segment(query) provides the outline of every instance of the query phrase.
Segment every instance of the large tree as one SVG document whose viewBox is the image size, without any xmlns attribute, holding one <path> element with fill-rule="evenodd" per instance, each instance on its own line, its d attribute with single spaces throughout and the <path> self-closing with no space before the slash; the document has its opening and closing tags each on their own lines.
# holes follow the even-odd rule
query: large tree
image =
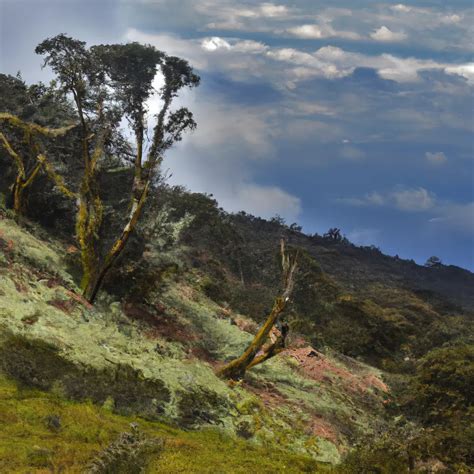
<svg viewBox="0 0 474 474">
<path fill-rule="evenodd" d="M 185 60 L 167 55 L 151 46 L 136 43 L 93 46 L 87 49 L 85 42 L 60 34 L 37 45 L 36 52 L 45 57 L 45 64 L 51 67 L 64 93 L 70 95 L 74 104 L 79 126 L 82 163 L 82 172 L 77 197 L 76 235 L 80 248 L 83 271 L 82 288 L 85 297 L 92 303 L 105 277 L 123 251 L 142 214 L 143 209 L 158 173 L 164 154 L 173 144 L 181 139 L 184 132 L 196 126 L 191 112 L 184 107 L 173 111 L 172 103 L 183 88 L 198 86 L 199 78 Z M 128 214 L 123 220 L 122 229 L 105 252 L 100 251 L 100 238 L 104 215 L 104 205 L 99 184 L 99 176 L 111 155 L 120 162 L 131 167 L 133 175 L 133 183 L 128 193 L 130 203 Z M 151 100 L 159 102 L 159 111 L 151 117 L 148 111 L 148 106 Z M 163 86 L 157 91 L 153 86 L 153 81 L 160 72 L 163 78 Z M 133 136 L 133 145 L 129 146 L 124 137 Z M 146 140 L 148 129 L 151 134 L 150 142 Z"/>
</svg>

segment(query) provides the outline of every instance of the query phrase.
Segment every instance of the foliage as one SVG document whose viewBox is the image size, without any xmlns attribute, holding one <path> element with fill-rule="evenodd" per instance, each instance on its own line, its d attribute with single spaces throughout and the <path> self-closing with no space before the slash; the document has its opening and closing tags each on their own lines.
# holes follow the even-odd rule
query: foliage
<svg viewBox="0 0 474 474">
<path fill-rule="evenodd" d="M 0 165 L 3 172 L 0 178 L 0 188 L 7 190 L 8 202 L 18 214 L 41 217 L 42 223 L 47 223 L 51 217 L 51 206 L 46 206 L 44 201 L 54 201 L 56 206 L 62 199 L 61 178 L 58 182 L 57 170 L 65 171 L 64 163 L 69 161 L 68 166 L 73 166 L 74 157 L 69 154 L 69 149 L 75 138 L 74 130 L 63 125 L 72 123 L 73 113 L 69 103 L 62 94 L 58 93 L 54 81 L 48 87 L 41 83 L 28 86 L 20 79 L 0 74 L 0 123 L 1 127 L 0 156 Z M 29 198 L 40 206 L 28 206 Z M 42 212 L 38 212 L 38 207 L 43 207 Z"/>
<path fill-rule="evenodd" d="M 198 86 L 199 78 L 185 60 L 167 55 L 151 46 L 134 43 L 123 45 L 99 45 L 87 49 L 85 43 L 61 34 L 45 40 L 37 46 L 36 52 L 45 56 L 45 65 L 49 65 L 55 73 L 63 91 L 72 95 L 80 127 L 83 170 L 78 195 L 78 209 L 76 217 L 76 233 L 81 252 L 83 275 L 81 285 L 85 297 L 92 303 L 105 277 L 123 251 L 140 218 L 152 187 L 164 154 L 175 142 L 180 141 L 185 131 L 194 129 L 196 125 L 191 112 L 185 108 L 172 111 L 170 106 L 182 88 Z M 133 182 L 129 193 L 130 209 L 123 220 L 120 233 L 115 237 L 111 246 L 102 255 L 99 249 L 101 242 L 100 232 L 104 217 L 104 206 L 98 183 L 99 171 L 106 155 L 119 150 L 125 155 L 117 157 L 124 163 L 131 163 L 133 170 Z M 153 134 L 149 148 L 145 150 L 145 132 L 147 128 L 147 103 L 154 94 L 162 102 L 161 110 L 154 116 Z M 135 140 L 133 153 L 127 153 L 132 147 L 123 147 L 124 140 L 120 139 L 117 147 L 117 137 L 123 137 L 119 129 L 121 116 L 126 118 Z M 159 70 L 164 79 L 164 86 L 157 92 L 151 84 Z"/>
<path fill-rule="evenodd" d="M 132 422 L 129 432 L 125 432 L 120 434 L 119 438 L 98 454 L 91 463 L 87 471 L 88 474 L 141 474 L 145 472 L 152 456 L 156 459 L 164 447 L 164 442 L 160 439 L 153 439 L 148 437 L 139 430 L 138 424 Z"/>
<path fill-rule="evenodd" d="M 426 423 L 430 424 L 434 423 L 459 422 L 469 414 L 474 404 L 474 394 L 472 390 L 474 383 L 474 345 L 462 344 L 436 349 L 430 352 L 419 362 L 411 387 L 411 398 L 408 404 L 413 407 L 414 414 L 419 417 Z"/>
<path fill-rule="evenodd" d="M 330 228 L 323 236 L 323 238 L 337 242 L 343 241 L 343 237 L 339 228 Z"/>
<path fill-rule="evenodd" d="M 425 266 L 430 268 L 435 267 L 441 266 L 442 264 L 441 260 L 439 257 L 435 256 L 432 256 L 428 258 L 425 264 Z"/>
</svg>

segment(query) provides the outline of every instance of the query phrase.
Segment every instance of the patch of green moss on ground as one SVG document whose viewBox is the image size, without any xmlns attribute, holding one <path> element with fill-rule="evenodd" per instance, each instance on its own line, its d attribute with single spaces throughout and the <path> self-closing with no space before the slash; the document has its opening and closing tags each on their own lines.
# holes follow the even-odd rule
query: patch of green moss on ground
<svg viewBox="0 0 474 474">
<path fill-rule="evenodd" d="M 31 389 L 18 387 L 15 383 L 0 374 L 0 472 L 36 474 L 50 472 L 82 473 L 94 455 L 114 441 L 121 432 L 128 431 L 131 422 L 136 422 L 147 436 L 165 438 L 165 449 L 160 457 L 150 459 L 148 473 L 166 472 L 173 473 L 244 473 L 250 470 L 257 473 L 280 473 L 329 472 L 327 468 L 306 457 L 287 453 L 270 446 L 264 447 L 233 438 L 214 430 L 185 432 L 160 423 L 148 421 L 134 417 L 119 416 L 88 402 L 71 402 L 53 394 Z"/>
<path fill-rule="evenodd" d="M 203 338 L 197 343 L 209 353 L 214 359 L 226 361 L 239 356 L 251 341 L 252 336 L 231 323 L 230 318 L 222 319 L 217 314 L 223 310 L 216 303 L 193 290 L 190 295 L 184 294 L 180 286 L 171 287 L 163 297 L 163 302 L 187 322 L 190 327 L 190 331 L 201 336 Z"/>
<path fill-rule="evenodd" d="M 23 229 L 12 220 L 8 219 L 0 218 L 0 238 L 7 246 L 8 254 L 17 261 L 21 261 L 34 267 L 39 271 L 47 272 L 60 278 L 69 285 L 75 286 L 70 274 L 66 271 L 65 252 L 61 246 L 57 243 L 49 242 L 48 244 Z"/>
</svg>

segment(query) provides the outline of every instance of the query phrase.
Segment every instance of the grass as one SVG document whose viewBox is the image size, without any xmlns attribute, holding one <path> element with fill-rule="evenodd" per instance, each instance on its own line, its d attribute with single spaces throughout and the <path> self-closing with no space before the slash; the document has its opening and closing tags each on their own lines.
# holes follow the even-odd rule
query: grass
<svg viewBox="0 0 474 474">
<path fill-rule="evenodd" d="M 132 422 L 139 424 L 141 430 L 150 437 L 157 437 L 165 439 L 165 450 L 159 457 L 150 459 L 147 473 L 247 473 L 250 469 L 255 473 L 282 473 L 329 472 L 330 468 L 316 462 L 309 458 L 288 453 L 271 446 L 258 446 L 240 439 L 230 437 L 217 430 L 185 431 L 156 422 L 151 422 L 135 417 L 126 417 L 113 414 L 105 407 L 100 407 L 88 402 L 72 402 L 47 392 L 22 387 L 0 374 L 0 472 L 37 474 L 56 473 L 83 473 L 85 468 L 93 457 L 117 438 L 120 433 L 128 431 Z M 60 420 L 51 424 L 49 420 Z"/>
</svg>

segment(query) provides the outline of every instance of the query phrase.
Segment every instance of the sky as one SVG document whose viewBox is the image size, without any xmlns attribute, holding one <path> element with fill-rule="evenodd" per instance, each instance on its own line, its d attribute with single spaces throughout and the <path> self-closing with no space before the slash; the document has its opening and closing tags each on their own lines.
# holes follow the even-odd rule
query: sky
<svg viewBox="0 0 474 474">
<path fill-rule="evenodd" d="M 34 53 L 35 46 L 44 39 L 63 32 L 92 44 L 139 41 L 188 60 L 201 76 L 201 86 L 181 95 L 178 103 L 192 109 L 199 127 L 167 155 L 164 166 L 171 174 L 170 183 L 183 185 L 191 190 L 212 193 L 222 207 L 232 212 L 242 210 L 267 218 L 279 214 L 289 223 L 298 222 L 306 233 L 323 233 L 330 227 L 338 227 L 356 245 L 376 245 L 386 253 L 422 263 L 435 254 L 445 263 L 474 270 L 474 144 L 473 140 L 474 36 L 474 10 L 471 0 L 423 0 L 403 3 L 359 0 L 299 0 L 274 2 L 217 0 L 0 0 L 0 72 L 14 74 L 19 70 L 27 83 L 50 80 L 51 76 Z"/>
</svg>

